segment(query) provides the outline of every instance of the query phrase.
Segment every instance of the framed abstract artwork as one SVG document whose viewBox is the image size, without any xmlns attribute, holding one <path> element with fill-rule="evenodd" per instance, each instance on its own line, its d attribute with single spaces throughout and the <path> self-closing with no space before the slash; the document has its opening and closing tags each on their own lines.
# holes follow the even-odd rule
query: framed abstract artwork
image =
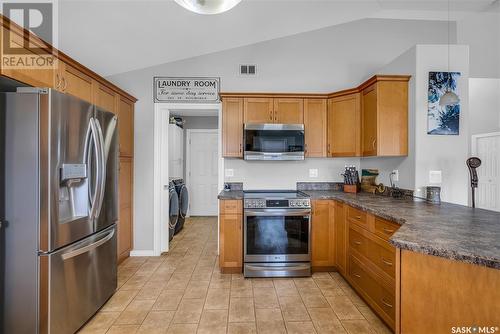
<svg viewBox="0 0 500 334">
<path fill-rule="evenodd" d="M 440 99 L 448 90 L 458 95 L 457 90 L 457 81 L 460 74 L 459 72 L 429 72 L 428 97 L 428 125 L 427 134 L 432 135 L 459 135 L 460 103 L 453 105 L 441 106 L 439 103 Z"/>
</svg>

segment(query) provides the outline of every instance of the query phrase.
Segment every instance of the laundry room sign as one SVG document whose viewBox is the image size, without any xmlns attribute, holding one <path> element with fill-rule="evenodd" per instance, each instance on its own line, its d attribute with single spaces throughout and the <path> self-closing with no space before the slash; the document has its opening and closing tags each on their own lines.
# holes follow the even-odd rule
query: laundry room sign
<svg viewBox="0 0 500 334">
<path fill-rule="evenodd" d="M 182 78 L 176 77 L 154 77 L 154 102 L 185 103 L 216 103 L 220 102 L 219 96 L 220 82 L 220 78 L 196 77 L 195 78 L 191 77 Z"/>
</svg>

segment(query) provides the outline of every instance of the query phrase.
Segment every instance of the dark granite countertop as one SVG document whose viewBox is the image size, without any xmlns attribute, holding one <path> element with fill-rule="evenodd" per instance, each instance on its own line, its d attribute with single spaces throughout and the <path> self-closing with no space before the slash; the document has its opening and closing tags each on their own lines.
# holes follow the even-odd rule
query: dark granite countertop
<svg viewBox="0 0 500 334">
<path fill-rule="evenodd" d="M 314 199 L 334 199 L 402 225 L 389 241 L 394 245 L 399 248 L 493 268 L 500 269 L 500 213 L 481 209 L 474 209 L 465 206 L 447 203 L 431 204 L 423 200 L 411 198 L 397 199 L 390 197 L 364 193 L 354 194 L 349 194 L 338 191 L 303 191 Z"/>
<path fill-rule="evenodd" d="M 243 199 L 243 196 L 244 194 L 242 190 L 232 190 L 226 191 L 222 190 L 218 195 L 218 199 L 221 200 L 236 200 Z"/>
</svg>

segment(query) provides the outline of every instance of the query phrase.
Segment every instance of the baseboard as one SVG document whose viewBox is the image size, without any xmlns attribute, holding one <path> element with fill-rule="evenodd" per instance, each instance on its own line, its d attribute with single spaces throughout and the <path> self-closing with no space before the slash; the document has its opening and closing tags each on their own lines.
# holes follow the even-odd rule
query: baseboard
<svg viewBox="0 0 500 334">
<path fill-rule="evenodd" d="M 130 256 L 133 257 L 138 257 L 155 256 L 155 252 L 152 250 L 133 250 L 130 252 Z"/>
</svg>

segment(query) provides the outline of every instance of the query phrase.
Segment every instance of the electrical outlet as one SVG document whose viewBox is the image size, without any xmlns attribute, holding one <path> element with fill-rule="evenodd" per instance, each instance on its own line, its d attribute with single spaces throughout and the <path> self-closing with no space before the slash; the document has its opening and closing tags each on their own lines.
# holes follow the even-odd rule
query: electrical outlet
<svg viewBox="0 0 500 334">
<path fill-rule="evenodd" d="M 233 177 L 234 175 L 234 169 L 225 169 L 225 176 L 228 177 Z"/>
<path fill-rule="evenodd" d="M 440 171 L 429 171 L 429 183 L 432 184 L 441 184 L 442 182 L 442 172 Z"/>
<path fill-rule="evenodd" d="M 399 170 L 393 170 L 392 173 L 393 177 L 392 175 L 392 178 L 394 182 L 399 182 Z"/>
<path fill-rule="evenodd" d="M 309 177 L 313 178 L 317 178 L 318 176 L 318 169 L 309 169 Z"/>
</svg>

